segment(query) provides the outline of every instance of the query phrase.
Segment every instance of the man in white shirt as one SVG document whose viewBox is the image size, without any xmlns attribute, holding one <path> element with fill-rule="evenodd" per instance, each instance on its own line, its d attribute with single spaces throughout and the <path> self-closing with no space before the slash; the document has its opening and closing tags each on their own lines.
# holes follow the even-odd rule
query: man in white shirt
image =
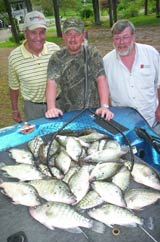
<svg viewBox="0 0 160 242">
<path fill-rule="evenodd" d="M 115 49 L 110 52 L 104 56 L 103 60 L 111 97 L 111 102 L 113 106 L 121 106 L 132 107 L 136 109 L 145 119 L 152 128 L 156 122 L 160 122 L 160 57 L 158 51 L 153 47 L 149 45 L 141 44 L 135 42 L 136 38 L 134 25 L 130 22 L 126 20 L 120 20 L 115 23 L 111 29 L 113 38 L 113 44 Z"/>
</svg>

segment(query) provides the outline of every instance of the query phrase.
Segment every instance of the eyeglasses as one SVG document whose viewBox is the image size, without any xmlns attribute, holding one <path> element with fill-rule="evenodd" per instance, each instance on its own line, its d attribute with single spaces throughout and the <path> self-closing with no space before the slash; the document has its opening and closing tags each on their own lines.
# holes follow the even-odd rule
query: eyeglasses
<svg viewBox="0 0 160 242">
<path fill-rule="evenodd" d="M 130 40 L 131 36 L 125 36 L 121 37 L 113 37 L 113 40 L 116 42 L 123 42 L 121 41 L 125 42 L 128 42 Z"/>
</svg>

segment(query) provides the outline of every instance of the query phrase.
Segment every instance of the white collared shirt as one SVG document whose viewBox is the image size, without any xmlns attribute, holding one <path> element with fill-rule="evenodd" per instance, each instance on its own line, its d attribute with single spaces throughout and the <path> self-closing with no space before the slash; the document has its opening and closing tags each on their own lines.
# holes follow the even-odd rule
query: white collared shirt
<svg viewBox="0 0 160 242">
<path fill-rule="evenodd" d="M 160 57 L 158 51 L 151 46 L 137 43 L 135 45 L 136 49 L 136 53 L 134 63 L 130 72 L 122 62 L 120 58 L 115 49 L 104 56 L 104 65 L 109 87 L 111 97 L 111 101 L 113 106 L 121 106 L 132 107 L 138 110 L 148 123 L 152 126 L 155 120 L 155 112 L 157 105 L 157 89 L 160 85 Z"/>
</svg>

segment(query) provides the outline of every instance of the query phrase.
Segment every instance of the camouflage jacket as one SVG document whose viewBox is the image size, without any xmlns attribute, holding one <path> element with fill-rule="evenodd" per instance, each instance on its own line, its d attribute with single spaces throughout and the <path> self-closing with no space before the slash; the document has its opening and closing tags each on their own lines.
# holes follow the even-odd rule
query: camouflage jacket
<svg viewBox="0 0 160 242">
<path fill-rule="evenodd" d="M 56 105 L 60 108 L 65 112 L 76 110 L 80 110 L 80 109 L 84 108 L 86 101 L 86 97 L 90 108 L 95 108 L 99 107 L 99 100 L 97 86 L 97 78 L 101 75 L 106 75 L 103 66 L 103 61 L 101 56 L 95 47 L 88 47 L 87 55 L 88 63 L 87 68 L 86 68 L 85 53 L 83 47 L 80 53 L 76 54 L 69 54 L 66 48 L 61 49 L 52 55 L 49 61 L 48 68 L 48 79 L 56 81 L 58 89 L 59 97 Z M 88 70 L 88 75 L 86 75 L 86 69 Z M 87 86 L 86 83 L 86 78 L 87 80 Z"/>
</svg>

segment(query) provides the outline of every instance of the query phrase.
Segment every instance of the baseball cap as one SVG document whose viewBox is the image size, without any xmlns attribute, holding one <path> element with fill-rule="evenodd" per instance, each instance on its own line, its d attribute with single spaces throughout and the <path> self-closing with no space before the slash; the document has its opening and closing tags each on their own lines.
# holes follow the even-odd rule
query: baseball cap
<svg viewBox="0 0 160 242">
<path fill-rule="evenodd" d="M 46 24 L 46 20 L 44 15 L 40 12 L 36 11 L 32 11 L 32 12 L 27 13 L 24 20 L 24 29 L 28 28 L 29 30 L 33 30 L 37 28 L 45 28 L 45 29 L 47 28 Z"/>
<path fill-rule="evenodd" d="M 77 31 L 81 33 L 84 31 L 84 24 L 82 20 L 78 18 L 72 18 L 74 17 L 70 18 L 69 18 L 64 21 L 63 27 L 63 31 L 64 33 L 67 32 L 67 31 L 72 29 Z"/>
</svg>

